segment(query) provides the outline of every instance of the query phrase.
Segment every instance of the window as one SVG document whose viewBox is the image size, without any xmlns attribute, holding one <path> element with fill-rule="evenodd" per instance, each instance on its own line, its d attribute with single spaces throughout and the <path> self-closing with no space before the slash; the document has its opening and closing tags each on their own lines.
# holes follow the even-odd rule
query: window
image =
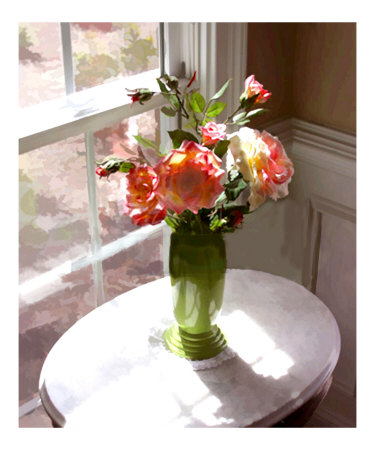
<svg viewBox="0 0 375 450">
<path fill-rule="evenodd" d="M 134 287 L 164 275 L 165 271 L 163 237 L 166 233 L 162 224 L 137 229 L 121 212 L 120 173 L 112 176 L 111 181 L 99 180 L 95 174 L 95 161 L 111 153 L 123 154 L 121 143 L 132 149 L 138 145 L 131 136 L 138 133 L 167 145 L 165 130 L 178 127 L 174 120 L 160 114 L 160 108 L 166 100 L 157 94 L 145 105 L 131 104 L 124 88 L 148 87 L 158 91 L 155 79 L 162 72 L 189 77 L 194 70 L 198 71 L 202 92 L 211 95 L 227 78 L 244 77 L 243 67 L 247 64 L 242 52 L 246 41 L 246 24 L 147 23 L 23 23 L 19 25 L 19 55 L 21 126 L 19 143 L 20 247 L 20 404 L 35 405 L 38 389 L 37 383 L 44 358 L 57 339 L 78 319 L 95 307 Z M 229 62 L 217 64 L 218 44 L 221 56 Z M 232 41 L 237 43 L 238 52 L 233 51 Z M 234 96 L 229 88 L 227 103 Z M 227 37 L 220 45 L 221 36 Z"/>
<path fill-rule="evenodd" d="M 156 23 L 20 23 L 19 28 L 19 99 L 22 121 L 19 162 L 19 203 L 20 359 L 20 403 L 23 404 L 35 397 L 42 362 L 53 344 L 75 321 L 100 304 L 125 291 L 163 275 L 161 226 L 151 230 L 147 240 L 122 212 L 119 174 L 115 174 L 110 181 L 99 180 L 95 173 L 96 161 L 111 153 L 126 156 L 120 142 L 133 151 L 138 144 L 131 135 L 140 134 L 155 140 L 161 124 L 159 106 L 163 105 L 163 98 L 156 98 L 147 107 L 131 106 L 125 89 L 153 84 L 162 67 L 160 47 L 163 26 Z M 130 248 L 126 238 L 132 234 L 136 244 Z"/>
<path fill-rule="evenodd" d="M 69 94 L 153 69 L 159 69 L 159 27 L 157 23 L 74 23 L 70 24 L 48 23 L 19 23 L 19 99 L 21 107 L 31 106 L 46 101 L 62 97 L 65 93 Z"/>
</svg>

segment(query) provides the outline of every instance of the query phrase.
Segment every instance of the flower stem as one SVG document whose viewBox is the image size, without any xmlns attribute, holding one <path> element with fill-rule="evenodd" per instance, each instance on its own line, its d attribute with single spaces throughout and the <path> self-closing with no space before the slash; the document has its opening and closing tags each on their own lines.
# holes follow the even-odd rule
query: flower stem
<svg viewBox="0 0 375 450">
<path fill-rule="evenodd" d="M 225 121 L 224 123 L 227 124 L 234 116 L 241 108 L 242 110 L 242 106 L 240 105 Z"/>
<path fill-rule="evenodd" d="M 183 113 L 184 118 L 188 119 L 189 117 L 189 116 L 183 104 L 183 100 L 182 102 L 178 94 L 178 92 L 176 89 L 175 92 L 177 98 L 180 105 L 181 112 Z"/>
</svg>

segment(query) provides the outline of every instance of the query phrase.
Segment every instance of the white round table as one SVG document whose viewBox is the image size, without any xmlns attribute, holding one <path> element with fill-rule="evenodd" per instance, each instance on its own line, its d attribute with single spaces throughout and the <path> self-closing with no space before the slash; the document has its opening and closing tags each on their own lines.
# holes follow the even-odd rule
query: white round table
<svg viewBox="0 0 375 450">
<path fill-rule="evenodd" d="M 162 338 L 163 331 L 173 323 L 172 304 L 168 277 L 138 287 L 97 308 L 81 319 L 60 338 L 46 358 L 40 377 L 40 395 L 44 406 L 56 427 L 142 427 L 147 426 L 180 428 L 189 427 L 271 427 L 309 401 L 330 378 L 337 361 L 340 349 L 340 336 L 336 321 L 326 306 L 315 296 L 303 287 L 289 280 L 259 271 L 231 269 L 227 271 L 223 309 L 218 322 L 236 356 L 211 369 L 193 370 L 191 363 L 171 353 L 165 348 Z"/>
</svg>

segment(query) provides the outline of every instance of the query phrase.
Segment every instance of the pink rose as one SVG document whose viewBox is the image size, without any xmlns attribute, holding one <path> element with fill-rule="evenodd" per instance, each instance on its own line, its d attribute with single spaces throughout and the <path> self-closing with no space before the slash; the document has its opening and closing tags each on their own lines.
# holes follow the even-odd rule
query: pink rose
<svg viewBox="0 0 375 450">
<path fill-rule="evenodd" d="M 178 214 L 182 213 L 186 208 L 196 214 L 200 208 L 211 208 L 214 204 L 218 196 L 222 193 L 224 189 L 220 182 L 220 178 L 224 175 L 224 170 L 220 169 L 221 160 L 210 150 L 194 142 L 190 141 L 184 140 L 179 149 L 172 150 L 159 162 L 155 169 L 159 177 L 159 183 L 157 187 L 157 192 L 164 204 Z"/>
<path fill-rule="evenodd" d="M 125 199 L 125 204 L 124 213 L 131 217 L 133 224 L 141 226 L 147 224 L 156 224 L 162 221 L 166 215 L 166 209 L 160 202 L 158 197 L 155 192 L 159 180 L 154 170 L 145 164 L 141 164 L 133 168 L 126 174 Z"/>
<path fill-rule="evenodd" d="M 272 94 L 263 88 L 263 85 L 256 81 L 254 75 L 250 75 L 245 81 L 245 86 L 246 98 L 250 98 L 254 96 L 255 95 L 259 94 L 255 102 L 255 104 L 260 103 L 264 103 L 269 99 Z"/>
<path fill-rule="evenodd" d="M 277 137 L 275 137 L 265 131 L 261 133 L 257 130 L 253 130 L 244 126 L 238 132 L 231 135 L 230 140 L 229 148 L 233 156 L 235 164 L 245 180 L 249 183 L 250 193 L 248 200 L 250 204 L 250 211 L 254 210 L 265 201 L 267 196 L 275 200 L 285 197 L 288 193 L 288 185 L 294 173 L 293 163 L 288 157 L 283 146 Z"/>
<path fill-rule="evenodd" d="M 224 139 L 226 135 L 226 125 L 224 124 L 217 124 L 214 122 L 208 122 L 204 127 L 200 127 L 202 134 L 202 143 L 205 145 L 210 145 L 215 144 L 220 140 Z"/>
<path fill-rule="evenodd" d="M 284 148 L 282 144 L 277 137 L 272 136 L 272 135 L 265 131 L 261 132 L 261 140 L 266 147 L 269 153 L 268 166 L 268 174 L 274 184 L 281 185 L 289 182 L 294 172 L 293 164 L 287 156 Z"/>
</svg>

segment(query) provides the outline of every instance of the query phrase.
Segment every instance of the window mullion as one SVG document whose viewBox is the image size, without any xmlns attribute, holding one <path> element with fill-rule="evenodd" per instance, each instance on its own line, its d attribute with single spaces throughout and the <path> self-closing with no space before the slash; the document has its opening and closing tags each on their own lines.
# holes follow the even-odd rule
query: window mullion
<svg viewBox="0 0 375 450">
<path fill-rule="evenodd" d="M 62 52 L 64 71 L 65 85 L 66 91 L 66 95 L 69 95 L 75 92 L 74 74 L 73 61 L 72 51 L 71 34 L 70 23 L 60 23 L 61 36 L 62 46 Z"/>
<path fill-rule="evenodd" d="M 85 135 L 86 159 L 87 177 L 89 204 L 89 221 L 91 240 L 91 252 L 94 257 L 100 252 L 102 244 L 100 234 L 100 222 L 98 214 L 98 208 L 96 190 L 96 176 L 95 171 L 96 165 L 95 160 L 94 137 L 93 132 L 87 132 Z M 96 305 L 98 306 L 104 303 L 104 290 L 103 275 L 102 262 L 97 260 L 92 263 Z"/>
<path fill-rule="evenodd" d="M 160 22 L 162 23 L 159 23 L 159 35 L 158 33 L 159 41 L 159 59 L 160 75 L 166 74 L 165 73 L 165 38 L 164 23 Z"/>
</svg>

